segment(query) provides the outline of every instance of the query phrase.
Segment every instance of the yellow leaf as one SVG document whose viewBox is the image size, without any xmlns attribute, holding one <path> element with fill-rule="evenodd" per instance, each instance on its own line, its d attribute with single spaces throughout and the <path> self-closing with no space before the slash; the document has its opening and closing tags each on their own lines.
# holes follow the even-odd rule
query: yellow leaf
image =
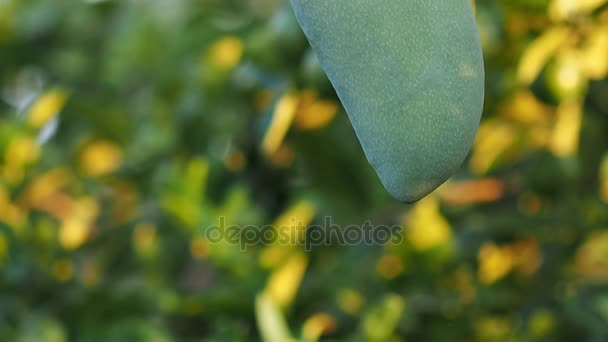
<svg viewBox="0 0 608 342">
<path fill-rule="evenodd" d="M 29 184 L 24 193 L 25 201 L 32 207 L 39 208 L 43 206 L 45 202 L 51 198 L 64 187 L 68 185 L 72 179 L 72 175 L 70 174 L 69 170 L 60 168 L 50 170 L 43 174 L 37 177 Z"/>
<path fill-rule="evenodd" d="M 225 164 L 228 170 L 232 172 L 238 172 L 242 170 L 243 170 L 247 163 L 247 161 L 245 156 L 242 151 L 236 150 L 231 153 L 227 156 L 225 160 Z"/>
<path fill-rule="evenodd" d="M 605 78 L 608 74 L 608 25 L 597 24 L 591 31 L 581 51 L 582 60 L 580 64 L 588 78 L 598 80 Z"/>
<path fill-rule="evenodd" d="M 324 313 L 320 313 L 313 316 L 308 319 L 304 324 L 302 329 L 303 333 L 302 332 L 303 336 L 306 341 L 318 341 L 319 338 L 325 334 L 332 332 L 335 329 L 336 323 L 333 317 L 329 315 Z"/>
<path fill-rule="evenodd" d="M 315 130 L 326 126 L 335 116 L 338 110 L 338 105 L 333 101 L 323 100 L 319 100 L 315 91 L 313 90 L 305 90 L 301 92 L 299 104 L 295 119 L 296 127 L 302 130 Z"/>
<path fill-rule="evenodd" d="M 207 181 L 208 176 L 210 167 L 209 166 L 209 162 L 206 158 L 200 157 L 195 157 L 189 161 L 185 171 L 184 179 L 186 184 L 188 184 L 188 188 L 186 189 L 188 197 L 196 200 L 200 199 Z"/>
<path fill-rule="evenodd" d="M 376 267 L 378 272 L 383 278 L 388 279 L 393 279 L 400 275 L 403 271 L 404 267 L 402 259 L 397 256 L 388 254 L 382 256 L 377 263 Z"/>
<path fill-rule="evenodd" d="M 531 276 L 539 269 L 542 263 L 542 257 L 538 241 L 534 238 L 527 239 L 515 242 L 509 246 L 512 256 L 514 271 L 523 276 Z"/>
<path fill-rule="evenodd" d="M 75 204 L 74 214 L 80 218 L 84 220 L 91 221 L 95 220 L 99 214 L 99 204 L 95 198 L 91 197 L 84 197 L 77 200 Z"/>
<path fill-rule="evenodd" d="M 289 166 L 293 161 L 294 157 L 294 153 L 293 148 L 286 143 L 283 143 L 278 149 L 270 158 L 271 161 L 275 166 L 284 168 Z"/>
<path fill-rule="evenodd" d="M 202 236 L 197 235 L 192 239 L 190 247 L 191 253 L 193 257 L 193 258 L 201 260 L 207 258 L 209 255 L 209 248 L 207 240 Z"/>
<path fill-rule="evenodd" d="M 0 267 L 6 261 L 9 251 L 9 244 L 7 239 L 4 234 L 0 231 Z"/>
<path fill-rule="evenodd" d="M 511 325 L 509 321 L 505 318 L 497 316 L 486 316 L 480 318 L 476 320 L 475 325 L 475 331 L 479 341 L 511 341 L 508 337 L 511 331 Z"/>
<path fill-rule="evenodd" d="M 43 126 L 59 112 L 64 105 L 67 99 L 67 95 L 64 91 L 57 89 L 53 89 L 42 95 L 32 106 L 29 113 L 28 121 L 31 126 L 35 128 L 39 128 Z"/>
<path fill-rule="evenodd" d="M 99 140 L 88 144 L 81 153 L 80 158 L 80 165 L 84 172 L 90 176 L 97 177 L 106 175 L 115 171 L 120 165 L 122 163 L 123 155 L 122 151 L 118 145 L 108 141 Z"/>
<path fill-rule="evenodd" d="M 85 242 L 86 242 L 89 236 L 91 228 L 89 222 L 78 217 L 70 217 L 64 221 L 60 229 L 59 234 L 59 241 L 62 247 L 68 250 L 72 250 L 77 248 L 81 246 Z"/>
<path fill-rule="evenodd" d="M 500 106 L 499 111 L 500 115 L 520 123 L 529 125 L 536 124 L 546 124 L 553 113 L 552 108 L 544 104 L 528 89 L 523 89 L 518 91 L 510 98 L 506 102 Z"/>
<path fill-rule="evenodd" d="M 443 217 L 439 211 L 439 202 L 434 196 L 429 196 L 416 204 L 414 208 L 406 215 L 405 221 L 407 229 L 407 237 L 409 241 L 416 250 L 425 251 L 440 246 L 448 244 L 451 240 L 451 228 L 447 220 Z"/>
<path fill-rule="evenodd" d="M 22 229 L 26 221 L 27 217 L 27 213 L 25 209 L 18 205 L 12 203 L 9 192 L 0 184 L 0 222 L 3 222 L 9 225 L 18 234 L 22 233 Z"/>
<path fill-rule="evenodd" d="M 79 277 L 82 282 L 87 286 L 93 286 L 99 283 L 101 277 L 101 273 L 99 265 L 94 261 L 84 261 L 80 268 Z"/>
<path fill-rule="evenodd" d="M 608 231 L 596 231 L 589 235 L 586 240 L 576 253 L 573 268 L 574 273 L 588 279 L 603 280 L 608 280 Z"/>
<path fill-rule="evenodd" d="M 549 17 L 553 20 L 557 21 L 567 19 L 572 16 L 579 13 L 587 13 L 591 12 L 605 4 L 607 0 L 553 0 L 549 7 Z"/>
<path fill-rule="evenodd" d="M 358 313 L 362 307 L 364 303 L 364 299 L 362 295 L 358 292 L 352 289 L 342 289 L 338 294 L 337 302 L 341 310 L 352 315 L 354 315 Z"/>
<path fill-rule="evenodd" d="M 73 273 L 73 265 L 71 261 L 67 259 L 61 259 L 56 261 L 52 264 L 52 268 L 51 268 L 53 276 L 58 280 L 64 282 L 68 280 L 72 277 Z"/>
<path fill-rule="evenodd" d="M 255 312 L 258 328 L 263 342 L 292 342 L 296 340 L 291 337 L 287 324 L 279 308 L 270 295 L 266 293 L 261 293 L 256 296 L 255 305 Z"/>
<path fill-rule="evenodd" d="M 599 176 L 600 190 L 599 188 L 600 195 L 604 202 L 608 202 L 608 154 L 605 154 L 600 165 Z"/>
<path fill-rule="evenodd" d="M 308 262 L 307 256 L 302 252 L 298 252 L 291 255 L 287 261 L 278 269 L 273 272 L 270 277 L 265 291 L 275 304 L 276 303 L 280 307 L 284 307 L 291 303 L 297 292 L 306 269 Z"/>
<path fill-rule="evenodd" d="M 443 202 L 452 205 L 467 205 L 495 201 L 503 197 L 504 193 L 504 183 L 497 179 L 476 179 L 478 180 L 456 181 L 448 181 L 438 189 L 437 194 Z"/>
<path fill-rule="evenodd" d="M 17 19 L 15 18 L 18 17 L 14 14 L 14 10 L 18 4 L 14 1 L 0 1 L 0 41 L 8 40 L 13 33 Z"/>
<path fill-rule="evenodd" d="M 134 230 L 133 239 L 135 250 L 141 258 L 148 258 L 152 257 L 156 254 L 157 248 L 157 239 L 156 228 L 153 224 L 147 223 L 140 223 L 136 225 Z"/>
<path fill-rule="evenodd" d="M 577 151 L 578 147 L 582 116 L 582 104 L 578 101 L 571 101 L 569 102 L 560 104 L 557 111 L 557 120 L 552 135 L 550 148 L 555 155 L 561 157 L 565 157 L 573 155 Z"/>
<path fill-rule="evenodd" d="M 542 337 L 547 335 L 553 331 L 556 325 L 556 320 L 554 316 L 550 311 L 546 310 L 539 310 L 532 315 L 528 323 L 528 330 L 531 336 L 538 337 Z"/>
<path fill-rule="evenodd" d="M 31 163 L 37 160 L 39 156 L 40 152 L 39 146 L 33 138 L 25 135 L 20 135 L 13 138 L 10 143 L 7 149 L 5 159 L 7 165 L 20 167 Z"/>
<path fill-rule="evenodd" d="M 494 164 L 507 150 L 513 146 L 517 137 L 517 132 L 513 125 L 497 118 L 483 121 L 477 133 L 476 139 L 474 143 L 472 156 L 470 162 L 470 166 L 473 171 L 478 174 L 482 174 L 488 171 Z"/>
<path fill-rule="evenodd" d="M 99 205 L 96 199 L 89 197 L 85 197 L 76 201 L 73 206 L 74 208 L 70 214 L 62 223 L 59 234 L 60 243 L 65 249 L 72 250 L 77 248 L 87 241 L 90 235 L 93 223 L 96 219 L 99 213 Z"/>
<path fill-rule="evenodd" d="M 259 257 L 259 263 L 262 268 L 269 269 L 276 267 L 287 257 L 291 254 L 292 251 L 291 246 L 283 244 L 274 244 L 263 249 Z"/>
<path fill-rule="evenodd" d="M 267 157 L 271 157 L 279 148 L 288 131 L 295 116 L 298 104 L 298 97 L 293 93 L 287 93 L 278 101 L 275 107 L 270 124 L 266 132 L 261 145 L 262 150 Z"/>
<path fill-rule="evenodd" d="M 295 245 L 302 243 L 304 238 L 306 227 L 314 218 L 316 210 L 313 204 L 309 201 L 305 200 L 301 200 L 301 201 L 292 206 L 290 209 L 278 217 L 273 224 L 273 226 L 276 230 L 278 234 L 280 244 Z"/>
<path fill-rule="evenodd" d="M 557 50 L 567 39 L 570 34 L 570 30 L 565 27 L 558 26 L 550 29 L 541 36 L 531 43 L 523 54 L 520 61 L 517 72 L 517 78 L 523 85 L 528 86 L 534 81 L 550 58 L 554 55 Z"/>
<path fill-rule="evenodd" d="M 232 36 L 228 36 L 220 39 L 214 43 L 213 43 L 208 52 L 208 58 L 212 66 L 222 70 L 228 70 L 234 68 L 240 61 L 242 57 L 244 49 L 244 44 L 240 38 Z"/>
<path fill-rule="evenodd" d="M 485 243 L 480 249 L 478 255 L 479 268 L 478 272 L 478 276 L 481 282 L 485 284 L 492 284 L 506 276 L 512 269 L 513 265 L 513 258 L 511 250 L 507 247 L 499 247 L 492 243 Z"/>
<path fill-rule="evenodd" d="M 395 330 L 401 317 L 406 309 L 406 301 L 400 295 L 394 294 L 389 294 L 384 297 L 382 301 L 374 307 L 363 317 L 362 322 L 363 332 L 365 336 L 364 341 L 371 341 L 375 342 L 386 341 L 394 341 L 398 340 L 394 335 Z"/>
<path fill-rule="evenodd" d="M 453 278 L 451 282 L 459 293 L 461 300 L 462 304 L 468 304 L 472 302 L 476 297 L 476 293 L 472 273 L 462 265 L 455 273 Z"/>
</svg>

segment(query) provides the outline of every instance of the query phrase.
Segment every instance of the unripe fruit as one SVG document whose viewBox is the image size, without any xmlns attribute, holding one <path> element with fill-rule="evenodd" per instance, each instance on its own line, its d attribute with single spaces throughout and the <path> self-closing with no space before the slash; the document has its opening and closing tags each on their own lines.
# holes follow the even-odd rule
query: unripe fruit
<svg viewBox="0 0 608 342">
<path fill-rule="evenodd" d="M 483 58 L 470 0 L 291 0 L 297 18 L 348 113 L 367 158 L 378 174 L 385 187 L 395 198 L 407 202 L 414 202 L 431 192 L 454 173 L 467 155 L 478 127 L 483 103 L 484 84 Z"/>
</svg>

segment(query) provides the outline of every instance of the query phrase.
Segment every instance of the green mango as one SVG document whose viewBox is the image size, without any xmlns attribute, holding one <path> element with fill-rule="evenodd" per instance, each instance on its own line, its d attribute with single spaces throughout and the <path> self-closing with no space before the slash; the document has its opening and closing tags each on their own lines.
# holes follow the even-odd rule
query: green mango
<svg viewBox="0 0 608 342">
<path fill-rule="evenodd" d="M 335 89 L 349 116 L 368 160 L 374 168 L 388 192 L 401 201 L 414 202 L 430 193 L 447 179 L 459 168 L 471 147 L 480 121 L 484 94 L 484 75 L 482 50 L 470 0 L 291 0 L 297 19 Z"/>
</svg>

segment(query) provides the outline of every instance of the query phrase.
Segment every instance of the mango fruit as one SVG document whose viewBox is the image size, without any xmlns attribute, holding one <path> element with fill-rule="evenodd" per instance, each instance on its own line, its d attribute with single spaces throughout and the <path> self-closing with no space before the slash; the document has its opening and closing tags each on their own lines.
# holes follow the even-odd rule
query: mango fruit
<svg viewBox="0 0 608 342">
<path fill-rule="evenodd" d="M 395 198 L 408 203 L 414 202 L 427 195 L 445 181 L 459 168 L 471 147 L 479 124 L 483 104 L 484 90 L 483 54 L 470 0 L 290 0 L 298 21 L 337 93 L 357 134 L 365 154 L 387 191 Z"/>
</svg>

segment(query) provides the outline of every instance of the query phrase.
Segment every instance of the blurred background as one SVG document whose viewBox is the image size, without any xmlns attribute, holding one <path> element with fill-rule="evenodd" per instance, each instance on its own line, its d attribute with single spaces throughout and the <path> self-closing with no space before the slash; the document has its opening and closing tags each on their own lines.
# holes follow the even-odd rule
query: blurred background
<svg viewBox="0 0 608 342">
<path fill-rule="evenodd" d="M 604 0 L 478 0 L 475 7 L 486 59 L 486 106 L 472 153 L 456 175 L 433 194 L 412 206 L 391 200 L 369 166 L 343 109 L 297 24 L 288 3 L 281 0 L 53 0 L 0 0 L 0 341 L 288 341 L 345 340 L 362 341 L 607 341 L 608 333 L 608 1 Z M 327 215 L 338 225 L 371 223 L 403 226 L 403 242 L 396 245 L 317 246 L 307 253 L 300 247 L 261 242 L 242 252 L 238 245 L 208 242 L 204 231 L 224 216 L 228 224 L 288 226 L 294 222 L 321 223 Z"/>
</svg>

